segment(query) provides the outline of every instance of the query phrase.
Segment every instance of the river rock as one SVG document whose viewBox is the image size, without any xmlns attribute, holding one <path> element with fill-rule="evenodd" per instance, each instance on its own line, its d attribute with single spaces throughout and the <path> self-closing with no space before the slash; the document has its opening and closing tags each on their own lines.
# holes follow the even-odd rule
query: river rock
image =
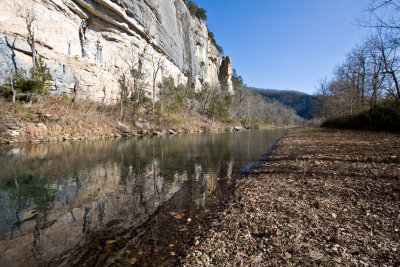
<svg viewBox="0 0 400 267">
<path fill-rule="evenodd" d="M 140 120 L 140 121 L 135 122 L 135 125 L 139 128 L 145 128 L 149 127 L 149 123 L 148 122 L 144 120 Z"/>
<path fill-rule="evenodd" d="M 258 125 L 249 125 L 251 126 L 247 126 L 246 129 L 251 130 L 256 130 L 260 128 L 260 126 Z"/>
<path fill-rule="evenodd" d="M 43 136 L 47 134 L 48 129 L 46 125 L 42 123 L 39 123 L 35 125 L 37 126 L 33 126 L 29 127 L 28 132 L 28 133 L 30 136 L 30 137 L 38 139 L 43 139 Z"/>
<path fill-rule="evenodd" d="M 18 130 L 23 127 L 24 127 L 24 124 L 22 123 L 6 123 L 6 127 L 11 130 Z"/>
<path fill-rule="evenodd" d="M 118 129 L 118 130 L 122 132 L 124 134 L 131 133 L 131 129 L 129 127 L 124 124 L 120 122 L 117 123 Z"/>
<path fill-rule="evenodd" d="M 176 134 L 176 132 L 174 130 L 170 129 L 169 128 L 168 133 L 172 135 Z"/>
<path fill-rule="evenodd" d="M 246 129 L 244 127 L 240 126 L 235 126 L 234 129 L 236 131 L 243 131 Z"/>
<path fill-rule="evenodd" d="M 61 131 L 62 130 L 62 126 L 58 124 L 54 124 L 56 125 L 51 125 L 50 128 L 52 131 Z"/>
<path fill-rule="evenodd" d="M 10 131 L 9 134 L 11 137 L 16 137 L 20 135 L 20 132 L 17 130 L 12 130 L 14 131 Z"/>
<path fill-rule="evenodd" d="M 46 125 L 43 123 L 37 123 L 36 126 L 47 130 L 48 129 L 47 125 Z"/>
<path fill-rule="evenodd" d="M 137 133 L 141 136 L 146 136 L 148 134 L 148 130 L 147 130 L 143 129 L 145 130 L 141 130 Z"/>
</svg>

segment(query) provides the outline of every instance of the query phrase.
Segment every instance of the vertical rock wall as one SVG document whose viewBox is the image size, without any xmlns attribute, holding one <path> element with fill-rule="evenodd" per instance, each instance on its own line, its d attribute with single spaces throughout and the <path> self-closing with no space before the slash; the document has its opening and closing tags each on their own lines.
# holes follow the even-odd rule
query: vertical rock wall
<svg viewBox="0 0 400 267">
<path fill-rule="evenodd" d="M 123 75 L 129 78 L 129 66 L 141 67 L 145 75 L 145 84 L 150 97 L 155 62 L 160 59 L 163 63 L 162 71 L 157 72 L 156 84 L 162 81 L 162 76 L 172 76 L 176 84 L 183 83 L 197 90 L 201 90 L 203 84 L 207 82 L 213 87 L 222 86 L 232 92 L 230 77 L 223 76 L 222 82 L 220 73 L 231 73 L 230 64 L 222 64 L 223 60 L 217 49 L 209 40 L 207 27 L 205 23 L 191 16 L 183 0 L 24 0 L 14 0 L 12 1 L 0 1 L 0 79 L 4 80 L 7 71 L 14 68 L 27 69 L 31 67 L 31 52 L 27 41 L 27 31 L 24 19 L 19 16 L 18 3 L 25 8 L 34 10 L 35 18 L 33 25 L 36 41 L 36 50 L 50 68 L 54 79 L 53 94 L 70 93 L 76 87 L 78 97 L 84 97 L 103 102 L 110 103 L 118 100 Z M 16 53 L 14 58 L 12 52 Z"/>
</svg>

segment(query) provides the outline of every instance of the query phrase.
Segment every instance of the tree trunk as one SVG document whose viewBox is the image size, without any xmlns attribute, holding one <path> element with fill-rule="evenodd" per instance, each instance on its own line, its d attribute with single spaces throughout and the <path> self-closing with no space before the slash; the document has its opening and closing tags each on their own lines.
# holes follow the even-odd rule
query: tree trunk
<svg viewBox="0 0 400 267">
<path fill-rule="evenodd" d="M 215 101 L 214 99 L 212 106 L 212 121 L 211 126 L 212 128 L 214 124 L 215 114 L 214 109 L 215 111 Z"/>
<path fill-rule="evenodd" d="M 16 96 L 16 92 L 14 86 L 13 82 L 14 83 L 12 76 L 11 78 L 10 76 L 10 82 L 12 93 L 12 110 L 13 112 L 15 108 Z"/>
<path fill-rule="evenodd" d="M 161 86 L 160 91 L 161 109 L 161 114 L 165 113 L 164 112 L 164 103 L 163 90 L 163 86 Z"/>
<path fill-rule="evenodd" d="M 35 38 L 34 31 L 32 28 L 32 22 L 27 21 L 26 25 L 27 27 L 28 33 L 28 37 L 27 41 L 30 46 L 32 54 L 32 67 L 35 72 L 36 66 L 36 58 L 37 56 L 35 46 Z"/>
<path fill-rule="evenodd" d="M 153 87 L 152 102 L 152 115 L 154 119 L 155 111 L 154 113 L 155 105 L 155 84 L 154 86 L 155 81 L 153 81 Z"/>
<path fill-rule="evenodd" d="M 120 118 L 122 121 L 123 117 L 123 96 L 122 91 L 120 97 L 121 97 L 120 102 Z"/>
<path fill-rule="evenodd" d="M 120 95 L 120 118 L 122 121 L 123 117 L 123 102 L 125 87 L 125 74 L 122 74 L 121 88 Z"/>
<path fill-rule="evenodd" d="M 393 80 L 395 84 L 397 95 L 397 99 L 400 99 L 400 91 L 398 81 L 396 75 L 394 71 L 391 72 L 391 73 Z"/>
</svg>

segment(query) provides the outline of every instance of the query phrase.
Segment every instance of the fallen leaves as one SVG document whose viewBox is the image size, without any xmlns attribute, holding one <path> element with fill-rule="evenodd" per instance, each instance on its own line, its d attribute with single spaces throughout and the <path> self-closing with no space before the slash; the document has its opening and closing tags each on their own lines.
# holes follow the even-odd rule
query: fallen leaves
<svg viewBox="0 0 400 267">
<path fill-rule="evenodd" d="M 116 242 L 116 240 L 107 240 L 106 243 L 106 245 L 110 245 Z"/>
<path fill-rule="evenodd" d="M 343 131 L 332 131 L 313 129 L 300 129 L 281 140 L 266 162 L 237 183 L 234 195 L 225 210 L 221 211 L 211 223 L 211 230 L 203 232 L 183 262 L 184 266 L 211 265 L 250 265 L 254 266 L 305 265 L 329 265 L 333 264 L 359 266 L 366 265 L 384 265 L 393 266 L 400 262 L 398 250 L 400 243 L 399 209 L 400 205 L 400 135 Z"/>
<path fill-rule="evenodd" d="M 217 232 L 219 233 L 215 233 L 215 236 L 219 238 L 220 237 L 224 234 L 221 232 Z"/>
<path fill-rule="evenodd" d="M 183 217 L 183 215 L 178 213 L 174 211 L 171 211 L 169 214 L 174 218 L 178 220 L 181 220 Z"/>
<path fill-rule="evenodd" d="M 132 259 L 131 257 L 130 264 L 134 265 L 132 264 L 134 264 L 139 260 L 133 257 Z"/>
</svg>

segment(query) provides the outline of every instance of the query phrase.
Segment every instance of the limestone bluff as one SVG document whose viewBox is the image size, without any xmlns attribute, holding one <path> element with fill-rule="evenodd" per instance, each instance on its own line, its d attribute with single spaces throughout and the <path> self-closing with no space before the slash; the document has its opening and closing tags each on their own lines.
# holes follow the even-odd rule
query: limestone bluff
<svg viewBox="0 0 400 267">
<path fill-rule="evenodd" d="M 79 82 L 79 97 L 110 103 L 118 102 L 120 87 L 120 76 L 129 69 L 127 59 L 139 61 L 138 53 L 143 53 L 140 62 L 142 68 L 150 73 L 153 67 L 151 57 L 163 58 L 164 65 L 162 73 L 157 75 L 157 85 L 163 77 L 172 76 L 176 84 L 183 83 L 196 90 L 200 90 L 205 83 L 214 86 L 220 86 L 229 91 L 233 91 L 231 79 L 232 72 L 230 58 L 222 56 L 208 36 L 207 24 L 190 14 L 183 0 L 37 0 L 32 1 L 36 19 L 33 25 L 35 36 L 37 54 L 43 58 L 50 69 L 54 80 L 52 94 L 70 93 Z M 4 76 L 5 72 L 16 64 L 18 68 L 30 69 L 31 65 L 31 50 L 26 40 L 28 34 L 24 20 L 16 15 L 15 5 L 10 2 L 27 3 L 22 0 L 0 1 L 0 76 Z M 151 96 L 152 77 L 148 74 L 145 79 L 149 96 Z M 13 63 L 10 44 L 11 42 L 16 56 Z"/>
</svg>

